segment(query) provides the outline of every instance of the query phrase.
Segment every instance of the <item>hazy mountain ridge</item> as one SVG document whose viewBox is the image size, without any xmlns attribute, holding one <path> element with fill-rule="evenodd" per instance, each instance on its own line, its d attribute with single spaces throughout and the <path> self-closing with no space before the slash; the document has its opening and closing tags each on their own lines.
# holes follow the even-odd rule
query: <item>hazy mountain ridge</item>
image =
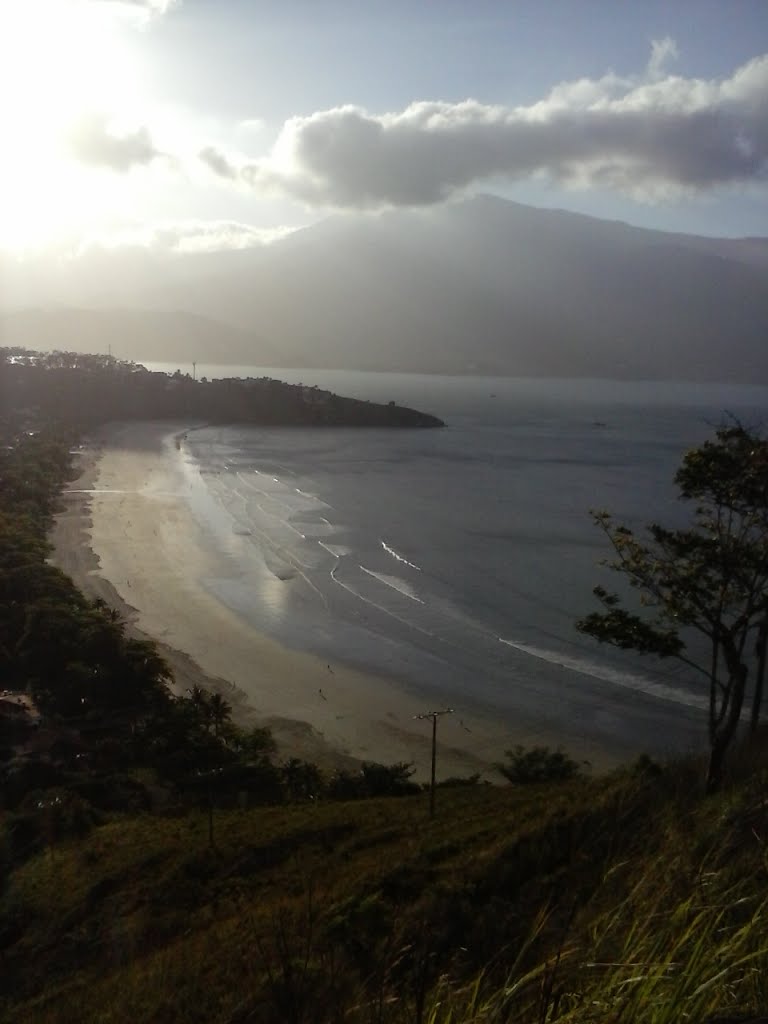
<svg viewBox="0 0 768 1024">
<path fill-rule="evenodd" d="M 654 231 L 558 210 L 539 210 L 487 195 L 426 211 L 392 211 L 376 217 L 335 216 L 264 248 L 202 255 L 148 256 L 120 257 L 131 272 L 97 290 L 109 270 L 103 267 L 88 286 L 80 279 L 72 289 L 83 305 L 104 305 L 116 299 L 124 306 L 184 310 L 226 325 L 211 343 L 198 334 L 195 358 L 210 361 L 357 369 L 460 373 L 768 381 L 768 238 L 716 239 Z M 117 355 L 146 359 L 147 342 L 126 340 Z M 159 337 L 153 338 L 153 359 L 182 358 Z"/>
<path fill-rule="evenodd" d="M 109 349 L 118 356 L 126 354 L 134 360 L 179 362 L 180 366 L 195 361 L 210 361 L 213 352 L 221 362 L 237 362 L 243 352 L 253 353 L 255 359 L 265 365 L 275 365 L 276 353 L 255 334 L 207 317 L 181 310 L 111 309 L 64 308 L 55 309 L 30 309 L 11 312 L 0 317 L 0 345 L 8 347 L 27 347 L 41 351 L 57 350 L 107 354 Z"/>
</svg>

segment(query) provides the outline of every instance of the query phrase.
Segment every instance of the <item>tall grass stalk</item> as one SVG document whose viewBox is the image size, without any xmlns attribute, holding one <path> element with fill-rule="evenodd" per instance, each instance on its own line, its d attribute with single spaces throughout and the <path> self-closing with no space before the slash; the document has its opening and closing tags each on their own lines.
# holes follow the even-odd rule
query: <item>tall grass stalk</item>
<svg viewBox="0 0 768 1024">
<path fill-rule="evenodd" d="M 557 976 L 552 978 L 553 959 L 521 971 L 519 955 L 511 966 L 506 983 L 490 993 L 482 974 L 470 985 L 450 993 L 437 990 L 427 1024 L 642 1024 L 698 1024 L 716 1015 L 758 1014 L 768 1003 L 768 896 L 755 896 L 753 878 L 722 885 L 719 871 L 710 874 L 706 900 L 694 882 L 694 892 L 676 899 L 665 880 L 675 875 L 669 864 L 655 863 L 620 906 L 595 921 L 584 939 L 569 938 L 557 960 Z"/>
</svg>

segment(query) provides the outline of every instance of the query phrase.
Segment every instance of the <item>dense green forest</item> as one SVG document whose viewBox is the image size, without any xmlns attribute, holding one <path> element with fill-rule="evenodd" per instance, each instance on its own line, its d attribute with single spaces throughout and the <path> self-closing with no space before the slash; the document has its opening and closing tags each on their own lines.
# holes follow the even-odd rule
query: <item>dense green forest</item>
<svg viewBox="0 0 768 1024">
<path fill-rule="evenodd" d="M 657 765 L 646 758 L 605 778 L 584 778 L 563 752 L 513 750 L 496 786 L 471 778 L 446 780 L 438 787 L 436 816 L 407 764 L 365 764 L 331 774 L 302 759 L 279 757 L 268 730 L 236 726 L 225 698 L 197 688 L 174 696 L 168 667 L 152 642 L 138 639 L 104 602 L 88 600 L 48 559 L 48 536 L 60 489 L 73 474 L 71 451 L 82 428 L 111 407 L 89 408 L 84 419 L 66 404 L 76 392 L 45 383 L 79 370 L 6 362 L 5 371 L 29 373 L 0 423 L 0 680 L 0 980 L 0 1018 L 31 1024 L 123 1021 L 216 1024 L 513 1024 L 712 1021 L 756 1015 L 768 1008 L 768 801 L 768 765 L 757 720 L 751 745 L 733 741 L 716 792 L 704 799 L 699 759 Z M 754 475 L 736 474 L 717 499 L 734 501 L 738 493 L 765 507 L 762 461 Z M 606 617 L 585 623 L 611 642 L 629 622 L 606 594 Z M 107 364 L 93 375 L 136 375 L 143 371 Z M 758 600 L 746 636 L 761 637 Z M 725 481 L 729 465 L 708 449 Z"/>
</svg>

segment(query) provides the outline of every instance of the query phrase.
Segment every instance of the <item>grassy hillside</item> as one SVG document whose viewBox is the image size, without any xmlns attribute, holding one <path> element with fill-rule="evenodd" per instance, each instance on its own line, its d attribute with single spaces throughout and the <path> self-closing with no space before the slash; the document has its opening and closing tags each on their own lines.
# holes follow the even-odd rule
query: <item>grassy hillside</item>
<svg viewBox="0 0 768 1024">
<path fill-rule="evenodd" d="M 59 839 L 51 828 L 48 848 L 7 873 L 0 903 L 1 1018 L 24 1024 L 79 1022 L 384 1022 L 704 1021 L 717 1013 L 754 1013 L 768 1006 L 768 934 L 765 929 L 768 811 L 760 775 L 703 802 L 698 795 L 699 766 L 681 764 L 661 771 L 645 765 L 606 779 L 521 787 L 472 786 L 440 789 L 437 818 L 429 821 L 426 795 L 343 803 L 321 802 L 214 812 L 212 846 L 206 809 L 101 818 L 80 838 Z M 19 819 L 6 814 L 6 832 Z"/>
</svg>

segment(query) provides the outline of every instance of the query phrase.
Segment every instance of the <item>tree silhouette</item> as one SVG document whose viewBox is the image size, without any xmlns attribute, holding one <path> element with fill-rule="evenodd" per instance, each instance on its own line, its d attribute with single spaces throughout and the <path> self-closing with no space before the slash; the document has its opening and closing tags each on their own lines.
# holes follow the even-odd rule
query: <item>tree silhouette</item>
<svg viewBox="0 0 768 1024">
<path fill-rule="evenodd" d="M 209 693 L 197 684 L 195 684 L 187 691 L 189 695 L 188 701 L 196 720 L 201 724 L 208 725 L 210 721 L 209 702 Z"/>
<path fill-rule="evenodd" d="M 208 698 L 208 714 L 210 723 L 213 728 L 214 735 L 218 737 L 223 726 L 230 721 L 231 717 L 232 709 L 231 705 L 218 693 L 212 693 Z"/>
<path fill-rule="evenodd" d="M 609 567 L 623 575 L 639 598 L 639 611 L 626 611 L 619 596 L 599 586 L 593 591 L 606 609 L 577 622 L 577 629 L 613 646 L 680 660 L 708 680 L 708 719 L 710 754 L 706 791 L 713 792 L 721 782 L 725 757 L 739 726 L 749 681 L 753 689 L 752 722 L 756 727 L 761 708 L 768 636 L 768 440 L 736 423 L 718 428 L 715 439 L 687 453 L 675 477 L 682 499 L 696 502 L 688 528 L 670 529 L 651 523 L 646 540 L 640 540 L 627 526 L 615 526 L 607 512 L 593 515 L 611 544 L 615 557 Z"/>
</svg>

